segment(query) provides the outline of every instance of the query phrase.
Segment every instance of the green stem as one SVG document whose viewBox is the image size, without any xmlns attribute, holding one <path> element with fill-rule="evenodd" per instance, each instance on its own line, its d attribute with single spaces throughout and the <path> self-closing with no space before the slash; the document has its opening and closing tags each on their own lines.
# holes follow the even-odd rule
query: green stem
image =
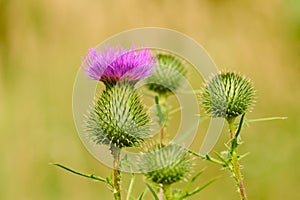
<svg viewBox="0 0 300 200">
<path fill-rule="evenodd" d="M 288 118 L 286 117 L 267 117 L 269 118 L 264 118 L 250 119 L 245 120 L 246 123 L 259 122 L 265 121 L 280 120 L 284 120 Z"/>
<path fill-rule="evenodd" d="M 241 199 L 241 200 L 245 200 L 247 199 L 246 194 L 245 188 L 243 182 L 243 178 L 240 170 L 240 166 L 238 160 L 238 156 L 236 152 L 237 151 L 233 151 L 232 156 L 232 172 L 236 182 Z"/>
<path fill-rule="evenodd" d="M 163 143 L 165 135 L 164 134 L 164 127 L 161 127 L 160 138 L 160 145 L 163 146 L 164 146 L 164 143 Z"/>
<path fill-rule="evenodd" d="M 231 161 L 231 167 L 229 168 L 231 171 L 235 180 L 241 199 L 241 200 L 245 200 L 247 199 L 246 195 L 246 191 L 243 182 L 243 177 L 240 170 L 240 165 L 238 161 L 238 157 L 239 157 L 237 152 L 238 142 L 238 137 L 240 133 L 243 123 L 245 114 L 243 114 L 240 121 L 237 131 L 234 125 L 234 119 L 226 120 L 228 121 L 230 133 L 232 141 L 231 142 L 231 146 L 230 153 L 232 158 Z"/>
<path fill-rule="evenodd" d="M 120 160 L 120 149 L 117 147 L 113 147 L 113 156 L 114 160 L 113 163 L 114 167 L 113 172 L 113 179 L 114 187 L 113 191 L 114 197 L 115 200 L 121 200 L 120 185 L 120 172 L 119 168 Z"/>
<path fill-rule="evenodd" d="M 135 179 L 135 174 L 132 174 L 132 175 L 130 183 L 127 194 L 127 196 L 126 200 L 130 200 L 130 198 L 132 191 L 133 186 Z"/>
<path fill-rule="evenodd" d="M 169 184 L 164 184 L 162 188 L 163 188 L 163 190 L 166 200 L 171 200 L 172 199 L 171 190 L 171 185 Z"/>
<path fill-rule="evenodd" d="M 65 166 L 57 163 L 50 163 L 52 164 L 63 169 L 75 174 L 83 177 L 92 179 L 97 181 L 102 182 L 108 183 L 106 179 L 101 177 L 96 176 L 92 174 L 88 175 L 89 174 L 84 174 L 80 172 L 76 171 Z"/>
<path fill-rule="evenodd" d="M 164 129 L 166 120 L 168 116 L 168 111 L 166 111 L 162 109 L 163 107 L 166 108 L 166 97 L 164 96 L 155 96 L 155 101 L 157 112 L 159 119 L 159 125 L 161 126 L 160 137 L 160 143 L 162 146 L 164 145 L 165 131 Z"/>
<path fill-rule="evenodd" d="M 195 156 L 201 158 L 199 159 L 203 159 L 214 163 L 217 164 L 224 166 L 226 166 L 226 165 L 225 163 L 221 161 L 211 157 L 207 154 L 208 155 L 201 155 L 197 153 L 190 149 L 188 149 L 188 152 Z"/>
<path fill-rule="evenodd" d="M 160 185 L 159 190 L 159 197 L 158 195 L 159 200 L 164 200 L 164 192 L 162 186 L 163 185 Z"/>
<path fill-rule="evenodd" d="M 233 139 L 235 135 L 235 126 L 234 122 L 236 118 L 234 117 L 230 118 L 227 118 L 227 120 L 229 127 L 230 134 L 230 138 Z"/>
</svg>

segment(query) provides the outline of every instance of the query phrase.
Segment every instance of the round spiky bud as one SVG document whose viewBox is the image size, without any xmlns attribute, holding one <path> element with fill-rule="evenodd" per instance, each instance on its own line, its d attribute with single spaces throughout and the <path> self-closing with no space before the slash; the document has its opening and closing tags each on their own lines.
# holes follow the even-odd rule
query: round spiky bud
<svg viewBox="0 0 300 200">
<path fill-rule="evenodd" d="M 228 119 L 226 120 L 232 119 L 246 112 L 253 103 L 254 101 L 254 94 L 255 92 L 252 84 L 250 80 L 236 73 L 232 72 L 223 72 L 213 77 L 208 81 L 206 83 L 202 90 L 201 97 L 203 107 L 208 114 L 212 117 L 222 117 Z"/>
<path fill-rule="evenodd" d="M 149 118 L 146 112 L 144 111 L 143 106 L 139 99 L 139 97 L 133 85 L 127 82 L 118 82 L 114 87 L 107 87 L 96 101 L 94 107 L 89 114 L 86 125 L 88 133 L 90 134 L 95 142 L 99 144 L 112 144 L 118 148 L 135 146 L 138 144 L 144 140 L 142 139 L 148 136 L 149 126 Z"/>
<path fill-rule="evenodd" d="M 141 155 L 139 162 L 140 169 L 143 174 L 147 177 L 147 179 L 157 184 L 161 184 L 168 185 L 172 184 L 181 180 L 188 176 L 191 170 L 191 159 L 190 157 L 184 148 L 174 144 L 171 144 L 162 148 L 160 144 L 154 147 L 154 148 L 145 153 Z"/>
<path fill-rule="evenodd" d="M 187 72 L 187 71 L 182 63 L 176 58 L 172 55 L 168 55 L 160 54 L 157 57 L 157 64 L 152 75 L 151 76 L 147 78 L 147 85 L 149 89 L 159 94 L 164 95 L 169 95 L 180 87 Z"/>
</svg>

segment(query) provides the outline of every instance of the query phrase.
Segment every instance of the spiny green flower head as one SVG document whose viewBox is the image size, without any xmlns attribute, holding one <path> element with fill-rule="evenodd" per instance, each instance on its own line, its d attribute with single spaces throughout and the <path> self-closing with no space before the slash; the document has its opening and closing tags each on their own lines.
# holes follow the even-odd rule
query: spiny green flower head
<svg viewBox="0 0 300 200">
<path fill-rule="evenodd" d="M 162 148 L 159 144 L 152 149 L 145 153 L 141 155 L 139 162 L 139 166 L 141 171 L 146 177 L 149 180 L 157 184 L 164 184 L 169 185 L 184 179 L 190 174 L 192 164 L 191 163 L 191 158 L 183 147 L 173 144 L 163 147 Z"/>
<path fill-rule="evenodd" d="M 158 54 L 157 57 L 157 63 L 155 68 L 154 71 L 151 76 L 147 78 L 147 85 L 149 89 L 150 90 L 155 92 L 161 95 L 168 95 L 177 90 L 182 84 L 183 80 L 186 75 L 187 71 L 181 61 L 173 56 L 174 55 L 164 54 Z"/>
<path fill-rule="evenodd" d="M 133 84 L 120 81 L 113 87 L 107 87 L 95 102 L 94 108 L 90 112 L 86 124 L 87 131 L 92 137 L 97 144 L 113 145 L 119 148 L 136 146 L 142 142 L 144 138 L 148 136 L 149 128 L 149 117 L 145 111 Z"/>
<path fill-rule="evenodd" d="M 206 82 L 203 88 L 201 93 L 201 97 L 202 105 L 205 111 L 212 117 L 220 117 L 228 119 L 226 120 L 232 119 L 246 112 L 253 105 L 255 92 L 251 81 L 243 76 L 237 73 L 233 72 L 221 72 L 220 74 L 216 75 Z"/>
</svg>

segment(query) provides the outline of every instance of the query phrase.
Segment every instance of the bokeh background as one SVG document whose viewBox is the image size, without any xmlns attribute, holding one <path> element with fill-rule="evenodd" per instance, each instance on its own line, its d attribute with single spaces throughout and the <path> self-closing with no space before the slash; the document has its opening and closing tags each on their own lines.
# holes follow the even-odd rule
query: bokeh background
<svg viewBox="0 0 300 200">
<path fill-rule="evenodd" d="M 244 129 L 243 138 L 246 142 L 240 147 L 242 152 L 252 152 L 249 156 L 242 161 L 245 166 L 243 170 L 249 199 L 262 200 L 300 199 L 299 187 L 300 173 L 300 119 L 299 92 L 300 76 L 300 0 L 197 0 L 178 1 L 166 0 L 131 0 L 127 1 L 91 0 L 84 1 L 74 0 L 0 0 L 0 163 L 0 200 L 55 200 L 111 199 L 111 194 L 104 185 L 81 178 L 51 166 L 49 162 L 59 162 L 71 167 L 102 176 L 106 176 L 111 171 L 92 157 L 82 144 L 77 134 L 72 116 L 72 89 L 75 77 L 81 63 L 81 57 L 86 54 L 88 48 L 95 45 L 109 37 L 122 31 L 138 27 L 155 26 L 173 29 L 189 35 L 204 46 L 219 67 L 238 71 L 250 77 L 254 81 L 258 97 L 256 105 L 249 118 L 276 116 L 288 116 L 287 120 L 255 123 Z M 196 184 L 201 184 L 215 177 L 219 177 L 217 181 L 192 199 L 239 199 L 229 175 L 216 166 L 200 161 L 196 162 L 195 171 L 207 167 L 205 172 Z M 216 147 L 216 151 L 223 149 L 226 133 Z M 135 183 L 136 195 L 145 187 L 139 183 Z M 195 141 L 192 147 L 197 147 L 201 141 Z"/>
</svg>

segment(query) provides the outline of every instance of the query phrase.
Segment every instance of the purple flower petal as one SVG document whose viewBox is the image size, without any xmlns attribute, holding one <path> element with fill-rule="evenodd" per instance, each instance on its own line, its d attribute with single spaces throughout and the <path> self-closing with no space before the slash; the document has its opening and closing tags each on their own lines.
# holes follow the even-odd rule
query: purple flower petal
<svg viewBox="0 0 300 200">
<path fill-rule="evenodd" d="M 84 70 L 92 79 L 99 80 L 104 82 L 109 81 L 117 81 L 121 80 L 126 79 L 130 81 L 137 81 L 145 78 L 151 75 L 155 66 L 157 59 L 152 57 L 152 53 L 149 49 L 145 48 L 141 49 L 135 49 L 133 46 L 130 50 L 125 50 L 121 47 L 107 47 L 101 52 L 98 51 L 92 48 L 89 51 L 87 55 L 84 59 L 84 61 L 87 66 Z"/>
</svg>

